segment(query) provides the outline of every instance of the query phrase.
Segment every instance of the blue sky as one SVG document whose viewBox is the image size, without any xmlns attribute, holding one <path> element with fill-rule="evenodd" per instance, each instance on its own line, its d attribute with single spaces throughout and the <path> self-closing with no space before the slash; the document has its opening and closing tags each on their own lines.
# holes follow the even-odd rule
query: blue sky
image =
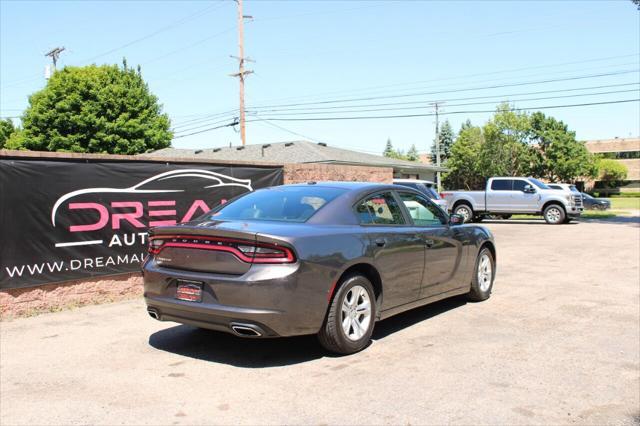
<svg viewBox="0 0 640 426">
<path fill-rule="evenodd" d="M 511 100 L 519 108 L 605 102 L 640 98 L 640 13 L 630 1 L 501 1 L 497 2 L 365 1 L 253 1 L 245 1 L 245 14 L 255 17 L 245 25 L 245 54 L 257 61 L 249 66 L 256 72 L 247 78 L 248 143 L 264 143 L 305 138 L 365 152 L 381 152 L 387 139 L 405 151 L 412 143 L 425 152 L 434 138 L 434 117 L 428 116 L 405 118 L 326 121 L 273 121 L 286 119 L 421 114 L 432 114 L 431 101 L 444 101 L 442 119 L 449 119 L 456 130 L 466 118 L 479 125 L 492 114 L 478 111 L 493 110 L 500 100 Z M 236 4 L 232 0 L 213 1 L 0 1 L 0 116 L 19 116 L 26 106 L 28 95 L 44 87 L 45 52 L 56 46 L 65 46 L 58 66 L 121 62 L 123 55 L 131 66 L 141 64 L 144 77 L 176 127 L 175 148 L 207 148 L 239 143 L 239 135 L 231 126 L 190 136 L 185 135 L 232 122 L 238 103 L 238 81 L 228 75 L 237 71 L 237 63 L 229 55 L 237 55 Z M 579 107 L 565 107 L 543 111 L 568 123 L 580 139 L 623 137 L 640 135 L 640 104 L 636 102 Z"/>
</svg>

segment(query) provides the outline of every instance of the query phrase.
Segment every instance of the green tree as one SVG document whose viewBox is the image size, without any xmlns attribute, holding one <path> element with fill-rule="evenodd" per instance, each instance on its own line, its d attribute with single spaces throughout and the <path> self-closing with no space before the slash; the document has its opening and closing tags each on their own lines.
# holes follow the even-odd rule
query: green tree
<svg viewBox="0 0 640 426">
<path fill-rule="evenodd" d="M 0 149 L 4 148 L 6 142 L 10 137 L 16 130 L 12 121 L 12 120 L 8 118 L 4 120 L 0 120 Z"/>
<path fill-rule="evenodd" d="M 389 137 L 388 139 L 385 148 L 383 152 L 383 156 L 391 158 L 398 159 L 406 160 L 408 158 L 407 157 L 402 150 L 398 150 L 394 149 L 391 141 Z"/>
<path fill-rule="evenodd" d="M 628 175 L 628 168 L 622 163 L 612 159 L 599 159 L 597 163 L 599 171 L 598 179 L 605 182 L 608 187 L 619 187 Z"/>
<path fill-rule="evenodd" d="M 122 67 L 105 65 L 101 66 L 67 67 L 54 73 L 44 89 L 30 96 L 29 105 L 22 118 L 22 131 L 7 143 L 15 148 L 43 151 L 57 151 L 118 154 L 136 154 L 169 146 L 172 138 L 169 117 L 164 114 L 156 96 L 151 94 L 141 75 L 139 67 L 135 70 L 128 68 L 125 61 Z"/>
<path fill-rule="evenodd" d="M 583 143 L 575 140 L 575 132 L 569 130 L 566 124 L 552 117 L 548 117 L 540 112 L 535 112 L 530 116 L 531 132 L 530 139 L 535 146 L 538 159 L 535 170 L 533 174 L 553 182 L 572 182 L 581 177 L 588 178 L 596 178 L 598 170 L 595 157 L 587 150 Z"/>
<path fill-rule="evenodd" d="M 393 156 L 395 152 L 390 138 L 388 138 L 386 144 L 385 149 L 383 152 L 383 156 L 388 157 L 393 157 Z"/>
<path fill-rule="evenodd" d="M 456 141 L 453 145 L 447 166 L 450 170 L 444 181 L 448 188 L 469 188 L 483 186 L 477 184 L 493 176 L 534 176 L 553 181 L 571 182 L 581 178 L 591 178 L 596 176 L 598 167 L 592 154 L 588 152 L 583 143 L 576 141 L 575 134 L 562 122 L 538 112 L 531 114 L 517 111 L 507 104 L 500 104 L 492 118 L 481 128 L 472 126 L 469 120 L 463 124 Z"/>
<path fill-rule="evenodd" d="M 529 116 L 525 113 L 515 111 L 507 104 L 500 104 L 491 120 L 484 125 L 483 132 L 485 141 L 480 154 L 481 169 L 487 178 L 493 176 L 527 176 L 537 169 L 537 162 L 538 158 L 533 147 L 529 144 L 530 126 Z"/>
<path fill-rule="evenodd" d="M 439 132 L 440 138 L 440 152 L 441 164 L 444 164 L 450 156 L 451 148 L 455 140 L 455 135 L 452 127 L 449 121 L 445 120 L 441 127 Z M 437 160 L 436 153 L 436 144 L 434 139 L 431 149 L 431 159 L 433 164 L 436 164 Z"/>
<path fill-rule="evenodd" d="M 409 161 L 419 161 L 420 157 L 417 149 L 415 145 L 416 144 L 412 144 L 409 150 L 407 151 L 406 158 Z"/>
<path fill-rule="evenodd" d="M 467 121 L 462 127 L 455 142 L 451 148 L 450 156 L 447 162 L 447 166 L 450 171 L 444 175 L 443 180 L 444 186 L 449 189 L 479 189 L 483 188 L 486 177 L 486 173 L 482 170 L 482 166 L 480 160 L 481 152 L 485 141 L 483 132 L 480 127 L 473 126 Z"/>
</svg>

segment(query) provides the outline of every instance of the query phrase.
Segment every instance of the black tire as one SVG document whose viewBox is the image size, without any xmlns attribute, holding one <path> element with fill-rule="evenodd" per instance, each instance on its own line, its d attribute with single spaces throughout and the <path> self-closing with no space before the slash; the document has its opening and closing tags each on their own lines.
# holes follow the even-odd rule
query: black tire
<svg viewBox="0 0 640 426">
<path fill-rule="evenodd" d="M 467 295 L 468 300 L 477 302 L 485 300 L 490 297 L 495 277 L 495 260 L 491 251 L 488 247 L 484 247 L 478 254 L 475 264 L 474 272 L 469 293 Z M 479 276 L 479 270 L 481 266 L 481 261 L 484 260 L 485 256 L 487 256 L 490 264 L 491 272 L 488 286 L 486 282 L 481 282 Z"/>
<path fill-rule="evenodd" d="M 346 276 L 339 284 L 330 305 L 323 325 L 318 334 L 318 339 L 321 345 L 329 351 L 340 354 L 351 354 L 359 351 L 365 348 L 369 343 L 373 330 L 377 313 L 376 310 L 376 301 L 373 286 L 365 276 L 358 274 Z M 351 289 L 357 286 L 362 287 L 368 294 L 370 305 L 370 318 L 368 325 L 361 338 L 356 340 L 349 338 L 343 329 L 342 324 L 343 316 L 342 305 Z"/>
<path fill-rule="evenodd" d="M 543 214 L 545 220 L 547 224 L 556 225 L 564 223 L 566 216 L 565 210 L 561 205 L 557 204 L 550 204 L 544 209 Z"/>
<path fill-rule="evenodd" d="M 469 204 L 465 203 L 460 203 L 454 208 L 453 213 L 462 216 L 464 219 L 464 223 L 467 223 L 472 221 L 474 217 L 474 213 L 472 208 Z"/>
</svg>

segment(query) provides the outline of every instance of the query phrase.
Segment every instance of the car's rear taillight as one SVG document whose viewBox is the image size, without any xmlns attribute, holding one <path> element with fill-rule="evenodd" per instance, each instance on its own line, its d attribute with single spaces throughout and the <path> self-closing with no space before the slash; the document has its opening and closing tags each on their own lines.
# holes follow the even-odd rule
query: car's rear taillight
<svg viewBox="0 0 640 426">
<path fill-rule="evenodd" d="M 149 238 L 149 248 L 148 250 L 150 254 L 158 254 L 163 250 L 170 247 L 196 249 L 227 252 L 232 254 L 242 261 L 249 263 L 291 263 L 295 262 L 295 257 L 292 250 L 286 247 L 280 245 L 247 240 L 217 237 L 169 235 L 158 235 Z"/>
</svg>

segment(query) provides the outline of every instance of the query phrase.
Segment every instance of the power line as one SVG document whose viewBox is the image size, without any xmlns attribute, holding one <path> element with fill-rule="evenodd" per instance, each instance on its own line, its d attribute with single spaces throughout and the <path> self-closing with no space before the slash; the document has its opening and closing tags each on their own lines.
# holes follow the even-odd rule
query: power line
<svg viewBox="0 0 640 426">
<path fill-rule="evenodd" d="M 552 93 L 559 93 L 585 90 L 632 86 L 640 85 L 640 82 L 626 83 L 607 85 L 591 86 L 567 89 L 559 89 L 540 91 L 515 93 L 496 95 L 487 95 L 470 97 L 441 99 L 442 102 L 447 102 L 482 99 L 497 99 L 496 103 L 501 99 L 506 99 L 512 96 L 522 96 Z M 268 112 L 293 111 L 292 112 L 318 110 L 331 110 L 349 108 L 364 108 L 380 106 L 413 105 L 420 105 L 429 106 L 433 101 L 409 101 L 386 103 L 379 103 L 360 105 L 337 106 L 321 107 L 295 108 L 272 109 L 261 111 L 255 111 L 251 108 L 252 114 Z M 183 121 L 173 127 L 175 129 L 189 125 L 186 123 L 204 122 L 222 115 L 236 112 L 237 108 L 217 113 L 195 114 L 190 115 L 200 117 Z"/>
<path fill-rule="evenodd" d="M 509 96 L 521 96 L 561 92 L 569 92 L 579 90 L 585 90 L 593 88 L 601 88 L 635 86 L 640 84 L 640 83 L 624 83 L 618 84 L 586 87 L 570 89 L 550 90 L 531 92 L 517 93 L 506 95 L 477 96 L 462 98 L 443 99 L 439 102 L 449 102 L 457 100 L 493 99 L 497 98 L 511 102 L 534 101 L 604 95 L 622 93 L 636 92 L 638 90 L 623 90 L 589 93 L 582 93 L 573 95 L 551 96 L 534 98 L 508 99 Z M 225 115 L 233 113 L 237 111 L 237 110 L 230 110 L 200 118 L 188 120 L 178 125 L 174 126 L 172 130 L 180 132 L 190 131 L 217 124 L 220 122 L 219 118 Z M 401 108 L 386 108 L 336 111 L 342 114 L 356 112 L 354 113 L 384 111 L 394 111 L 420 109 L 433 107 L 433 102 L 420 101 L 420 106 Z M 285 112 L 281 114 L 276 114 L 277 117 L 297 116 L 302 115 L 315 115 L 322 114 L 322 112 L 297 112 L 305 110 L 297 109 L 293 112 Z M 498 100 L 480 102 L 458 103 L 449 104 L 449 106 L 460 106 L 483 105 L 499 102 Z M 252 111 L 251 114 L 255 117 L 266 111 Z M 396 103 L 400 105 L 411 104 L 414 102 L 407 102 L 405 103 Z M 269 112 L 276 112 L 279 110 L 270 110 Z M 361 105 L 360 107 L 367 107 L 367 105 Z M 328 109 L 337 107 L 324 107 Z M 372 104 L 375 105 L 387 105 L 385 104 Z"/>
<path fill-rule="evenodd" d="M 204 43 L 212 39 L 231 32 L 231 31 L 235 30 L 235 27 L 229 27 L 219 32 L 214 34 L 198 40 L 192 43 L 173 50 L 149 60 L 142 63 L 142 65 L 147 65 L 165 58 L 177 53 L 181 53 L 196 46 Z"/>
<path fill-rule="evenodd" d="M 257 120 L 260 122 L 281 130 L 293 135 L 305 138 L 306 139 L 315 142 L 321 142 L 319 139 L 313 138 L 297 132 L 291 130 L 277 124 L 270 122 L 269 120 L 263 119 L 258 118 Z"/>
<path fill-rule="evenodd" d="M 614 59 L 633 57 L 638 58 L 638 53 L 632 54 L 595 58 L 584 60 L 534 66 L 532 66 L 480 73 L 469 74 L 450 77 L 413 81 L 415 82 L 405 82 L 386 85 L 372 86 L 346 91 L 332 91 L 300 96 L 271 99 L 271 101 L 282 100 L 311 98 L 335 94 L 341 94 L 374 91 L 374 90 L 401 86 L 409 86 L 428 83 L 467 78 L 524 71 L 547 68 L 554 68 L 559 66 L 574 65 L 593 62 L 599 62 Z"/>
<path fill-rule="evenodd" d="M 449 106 L 464 106 L 488 104 L 499 102 L 501 100 L 508 100 L 512 102 L 518 101 L 541 100 L 601 95 L 606 94 L 621 93 L 631 92 L 636 90 L 625 90 L 583 94 L 523 99 L 507 99 L 511 96 L 521 96 L 573 91 L 603 88 L 623 87 L 640 84 L 640 82 L 635 83 L 626 83 L 610 85 L 593 86 L 569 89 L 551 90 L 499 95 L 489 95 L 459 98 L 440 99 L 440 102 L 446 102 L 485 99 L 499 99 L 494 101 L 466 103 L 460 104 L 449 104 Z M 417 107 L 359 110 L 342 110 L 337 112 L 342 113 L 359 112 L 388 111 L 410 109 L 433 108 L 433 101 L 412 101 L 408 102 L 351 106 L 311 108 L 308 110 L 323 109 L 352 108 L 357 107 L 362 108 L 371 106 L 400 105 L 414 104 L 419 103 Z M 251 111 L 251 114 L 255 116 L 259 113 L 285 111 L 281 114 L 277 114 L 277 116 L 314 115 L 334 111 L 303 112 L 298 111 L 307 111 L 304 109 L 287 109 L 281 110 L 273 109 L 265 111 Z M 228 111 L 201 118 L 190 120 L 174 127 L 174 131 L 181 127 L 188 127 L 197 124 L 206 123 L 206 125 L 218 124 L 209 122 L 223 115 L 235 112 L 236 110 Z"/>
<path fill-rule="evenodd" d="M 525 92 L 496 95 L 486 95 L 470 97 L 456 98 L 441 99 L 442 102 L 446 102 L 495 98 L 506 98 L 512 96 L 521 96 L 554 93 L 570 92 L 584 90 L 609 88 L 631 86 L 640 84 L 640 82 L 625 83 L 606 85 L 591 86 L 576 88 L 547 90 L 543 91 Z M 434 101 L 419 100 L 421 101 L 408 101 L 384 103 L 379 103 L 359 105 L 328 106 L 322 107 L 287 108 L 273 109 L 266 109 L 260 112 L 273 111 L 298 111 L 321 110 L 331 110 L 349 108 L 359 108 L 381 106 L 412 105 L 428 105 Z M 259 109 L 259 107 L 253 107 L 252 109 Z"/>
<path fill-rule="evenodd" d="M 543 97 L 513 99 L 505 98 L 501 99 L 506 102 L 536 101 L 543 100 L 570 98 L 589 96 L 593 96 L 613 94 L 635 92 L 639 91 L 635 89 L 628 90 L 623 90 L 588 93 L 568 95 Z M 371 112 L 388 111 L 411 110 L 433 108 L 433 102 L 424 105 L 417 106 L 390 108 L 380 108 L 353 110 L 345 110 L 335 111 L 338 113 L 354 113 Z M 448 104 L 448 106 L 463 106 L 480 105 L 493 104 L 500 101 L 487 101 L 477 102 Z M 284 112 L 277 115 L 280 116 L 316 115 L 323 113 L 321 112 Z M 273 112 L 277 112 L 280 110 L 267 110 Z M 440 101 L 445 103 L 445 100 Z M 260 111 L 261 113 L 266 111 Z"/>
<path fill-rule="evenodd" d="M 139 38 L 133 40 L 99 54 L 80 62 L 90 62 L 101 57 L 105 56 L 151 38 L 159 34 L 174 28 L 210 12 L 223 6 L 225 4 L 220 0 L 220 4 L 207 7 L 182 18 L 166 26 L 160 28 Z"/>
<path fill-rule="evenodd" d="M 188 127 L 192 125 L 204 122 L 214 119 L 218 118 L 225 115 L 236 113 L 238 110 L 237 108 L 229 110 L 218 113 L 208 114 L 203 117 L 192 119 L 187 120 L 173 126 L 173 130 L 177 130 L 179 128 L 184 127 Z"/>
<path fill-rule="evenodd" d="M 291 118 L 265 117 L 261 118 L 271 121 L 327 121 L 348 120 L 371 119 L 385 119 L 402 118 L 425 117 L 433 116 L 436 114 L 406 114 L 404 115 L 367 116 L 330 117 Z M 511 108 L 511 110 L 518 111 L 532 110 L 533 109 L 538 110 L 560 108 L 565 108 L 591 106 L 597 105 L 616 104 L 640 101 L 640 99 L 627 99 L 611 101 L 576 104 L 561 105 L 541 106 L 521 108 Z M 441 115 L 465 114 L 480 113 L 491 113 L 495 112 L 495 109 L 491 110 L 479 110 L 457 111 L 439 113 Z"/>
<path fill-rule="evenodd" d="M 640 83 L 625 83 L 619 84 L 559 90 L 549 90 L 506 95 L 476 96 L 464 98 L 443 99 L 439 102 L 447 102 L 458 100 L 495 99 L 497 98 L 511 102 L 532 101 L 572 98 L 576 97 L 606 95 L 610 94 L 636 92 L 636 90 L 622 90 L 559 96 L 551 96 L 534 98 L 512 99 L 508 99 L 509 96 L 521 96 L 550 93 L 583 90 L 591 88 L 601 88 L 627 86 L 640 84 Z M 384 111 L 394 111 L 420 109 L 433 107 L 433 101 L 421 101 L 419 106 L 400 108 L 388 108 L 349 110 L 336 111 L 341 114 L 346 113 L 354 113 Z M 174 127 L 174 131 L 181 127 L 188 127 L 197 124 L 207 123 L 198 127 L 181 130 L 187 131 L 218 123 L 210 121 L 223 115 L 234 112 L 234 109 L 207 117 L 191 120 L 191 124 L 184 124 Z M 305 110 L 297 109 L 292 112 L 286 112 L 274 115 L 280 117 L 306 115 L 317 115 L 328 111 L 314 112 L 297 112 Z M 460 106 L 483 105 L 499 102 L 499 100 L 463 103 L 454 104 L 449 104 L 449 106 Z M 264 112 L 278 112 L 278 110 L 270 110 L 268 111 L 252 111 L 251 114 L 255 116 Z M 401 105 L 411 104 L 411 102 L 397 104 Z M 367 105 L 361 105 L 360 107 L 367 107 Z M 337 107 L 324 107 L 328 109 Z"/>
<path fill-rule="evenodd" d="M 302 118 L 283 118 L 261 117 L 246 121 L 248 122 L 281 121 L 329 121 L 348 120 L 371 119 L 383 119 L 406 118 L 423 117 L 436 116 L 432 113 L 430 114 L 412 114 L 402 115 L 380 116 L 341 117 Z M 518 111 L 539 110 L 563 108 L 570 108 L 614 104 L 619 104 L 633 102 L 640 102 L 640 98 L 636 99 L 628 99 L 612 101 L 576 104 L 556 105 L 520 108 L 511 108 L 512 111 Z M 494 113 L 496 110 L 469 110 L 463 111 L 440 112 L 439 115 L 471 114 L 480 113 Z M 220 126 L 217 126 L 188 134 L 174 137 L 176 139 L 215 130 L 220 128 L 234 126 L 238 124 L 237 120 L 236 122 Z"/>
<path fill-rule="evenodd" d="M 186 132 L 190 132 L 198 129 L 210 127 L 210 126 L 229 121 L 229 120 L 228 116 L 223 119 L 212 122 L 207 122 L 206 124 L 198 125 L 200 126 L 191 127 L 181 130 L 172 129 L 175 133 L 182 134 Z"/>
<path fill-rule="evenodd" d="M 219 5 L 213 5 L 186 16 L 168 25 L 139 38 L 128 42 L 124 44 L 79 62 L 80 63 L 86 63 L 115 52 L 153 37 L 156 35 L 174 28 L 224 6 L 225 2 L 222 0 L 215 0 L 220 2 Z M 40 79 L 39 74 L 34 74 L 34 76 L 10 82 L 2 86 L 4 89 L 28 83 Z M 193 47 L 193 45 L 190 46 L 181 48 L 170 52 L 162 56 L 153 59 L 146 62 L 149 63 L 158 60 L 177 52 Z M 222 32 L 198 41 L 194 45 L 196 45 L 230 31 L 234 28 L 231 28 Z"/>
<path fill-rule="evenodd" d="M 238 121 L 234 121 L 234 122 L 227 124 L 214 127 L 195 132 L 187 134 L 176 136 L 175 135 L 173 139 L 177 139 L 189 136 L 206 132 L 226 127 L 230 127 L 238 125 Z"/>
<path fill-rule="evenodd" d="M 637 73 L 640 69 L 634 69 L 630 70 L 624 70 L 606 73 L 584 75 L 568 77 L 557 79 L 548 79 L 524 82 L 497 85 L 481 86 L 466 88 L 451 90 L 424 92 L 405 94 L 368 97 L 326 100 L 324 101 L 309 102 L 286 104 L 271 105 L 267 107 L 278 107 L 297 106 L 354 102 L 383 99 L 411 97 L 438 94 L 460 92 L 501 88 L 508 87 L 515 87 L 529 85 L 578 80 L 582 79 L 603 77 L 633 73 Z M 264 106 L 257 106 L 255 108 L 266 107 Z"/>
</svg>

